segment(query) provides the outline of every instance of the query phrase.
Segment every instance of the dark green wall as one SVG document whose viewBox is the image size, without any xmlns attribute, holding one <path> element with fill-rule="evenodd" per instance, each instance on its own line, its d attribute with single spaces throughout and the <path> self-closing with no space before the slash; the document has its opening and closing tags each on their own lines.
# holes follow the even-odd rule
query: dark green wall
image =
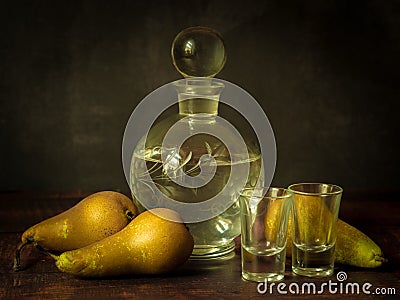
<svg viewBox="0 0 400 300">
<path fill-rule="evenodd" d="M 278 161 L 274 185 L 285 185 L 300 181 L 328 181 L 342 185 L 346 189 L 394 190 L 398 185 L 398 152 L 394 145 L 398 135 L 400 44 L 400 1 L 123 1 L 10 1 L 0 1 L 0 73 L 0 138 L 0 190 L 43 190 L 58 191 L 75 190 L 90 191 L 108 189 L 128 190 L 121 165 L 121 143 L 125 125 L 136 104 L 153 89 L 180 77 L 171 64 L 170 45 L 175 35 L 183 28 L 195 25 L 211 26 L 220 31 L 226 42 L 229 60 L 219 77 L 235 83 L 248 90 L 263 106 L 274 128 L 278 150 Z"/>
</svg>

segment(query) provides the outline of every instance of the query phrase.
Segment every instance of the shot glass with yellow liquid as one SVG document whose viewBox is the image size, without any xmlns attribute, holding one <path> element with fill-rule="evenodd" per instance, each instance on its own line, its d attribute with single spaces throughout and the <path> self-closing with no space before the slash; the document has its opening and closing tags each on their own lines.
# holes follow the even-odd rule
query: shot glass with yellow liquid
<svg viewBox="0 0 400 300">
<path fill-rule="evenodd" d="M 286 247 L 288 229 L 288 220 L 290 215 L 290 211 L 292 198 L 292 193 L 286 189 L 280 188 L 249 188 L 242 191 L 239 198 L 241 213 L 241 249 L 242 271 L 242 277 L 247 280 L 259 282 L 273 282 L 283 280 L 285 271 Z"/>
<path fill-rule="evenodd" d="M 334 256 L 336 237 L 337 222 L 339 209 L 342 193 L 342 188 L 336 185 L 321 183 L 300 183 L 291 185 L 287 188 L 293 193 L 293 203 L 292 207 L 293 219 L 293 227 L 292 237 L 293 241 L 292 250 L 292 271 L 296 274 L 312 277 L 317 276 L 329 276 L 333 274 L 334 268 Z"/>
</svg>

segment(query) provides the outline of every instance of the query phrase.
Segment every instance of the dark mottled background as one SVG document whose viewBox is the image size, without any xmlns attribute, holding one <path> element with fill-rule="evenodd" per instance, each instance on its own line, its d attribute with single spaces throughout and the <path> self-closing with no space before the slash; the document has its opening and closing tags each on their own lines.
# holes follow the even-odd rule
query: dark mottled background
<svg viewBox="0 0 400 300">
<path fill-rule="evenodd" d="M 4 1 L 0 3 L 0 138 L 0 190 L 66 191 L 71 190 L 91 191 L 109 189 L 128 190 L 121 165 L 121 144 L 125 125 L 132 111 L 140 100 L 155 88 L 180 77 L 171 63 L 170 46 L 174 37 L 181 29 L 196 25 L 210 26 L 220 31 L 226 42 L 229 60 L 219 77 L 235 83 L 248 90 L 262 105 L 274 128 L 278 150 L 278 160 L 274 184 L 283 186 L 300 181 L 326 181 L 340 184 L 347 190 L 394 190 L 399 186 L 398 153 L 395 143 L 399 136 L 400 1 L 328 1 L 24 1 Z"/>
</svg>

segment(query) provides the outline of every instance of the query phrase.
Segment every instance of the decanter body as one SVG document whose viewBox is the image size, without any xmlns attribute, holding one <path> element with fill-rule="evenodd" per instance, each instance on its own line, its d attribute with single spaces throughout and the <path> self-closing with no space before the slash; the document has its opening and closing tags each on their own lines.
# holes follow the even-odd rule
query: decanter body
<svg viewBox="0 0 400 300">
<path fill-rule="evenodd" d="M 218 121 L 218 107 L 220 94 L 224 87 L 223 83 L 215 79 L 205 78 L 186 78 L 174 82 L 179 103 L 179 114 L 171 116 L 154 125 L 147 136 L 142 138 L 135 149 L 131 162 L 130 185 L 135 203 L 141 211 L 154 207 L 165 206 L 159 196 L 159 192 L 178 203 L 202 203 L 218 195 L 222 199 L 223 207 L 218 214 L 209 219 L 202 220 L 201 216 L 203 211 L 192 211 L 194 217 L 186 224 L 194 238 L 195 247 L 191 258 L 211 258 L 224 257 L 230 254 L 234 247 L 234 240 L 240 233 L 240 228 L 238 195 L 243 187 L 255 187 L 262 173 L 262 163 L 259 145 L 253 136 L 247 134 L 246 128 L 237 128 L 245 143 L 245 149 L 240 153 L 229 150 L 227 145 L 213 132 L 218 132 L 220 125 Z M 180 143 L 170 143 L 166 145 L 164 139 L 174 124 L 180 124 L 171 135 L 177 136 L 182 132 L 189 137 Z M 248 166 L 248 175 L 244 180 L 231 175 L 234 168 L 241 169 Z M 204 179 L 204 184 L 194 187 L 186 187 L 191 185 L 191 178 L 198 178 L 200 174 Z M 241 142 L 232 137 L 230 143 L 237 144 Z M 214 204 L 205 208 L 209 210 L 217 209 Z M 137 172 L 146 167 L 148 174 Z M 142 206 L 142 199 L 146 199 L 147 207 Z M 149 174 L 154 185 L 149 185 Z M 198 213 L 199 221 L 195 220 Z M 230 134 L 228 130 L 224 137 Z M 229 206 L 224 205 L 229 202 Z M 158 189 L 157 193 L 154 186 Z"/>
</svg>

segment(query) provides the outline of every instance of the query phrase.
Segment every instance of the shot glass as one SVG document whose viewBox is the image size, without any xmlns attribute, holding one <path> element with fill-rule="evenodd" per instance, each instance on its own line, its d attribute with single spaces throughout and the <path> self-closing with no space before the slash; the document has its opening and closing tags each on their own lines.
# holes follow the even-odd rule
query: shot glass
<svg viewBox="0 0 400 300">
<path fill-rule="evenodd" d="M 281 188 L 257 188 L 253 189 L 244 189 L 241 193 L 239 199 L 241 214 L 241 249 L 242 277 L 247 280 L 259 282 L 275 282 L 283 279 L 285 271 L 286 248 L 288 225 L 290 214 L 292 194 L 289 190 Z"/>
<path fill-rule="evenodd" d="M 338 215 L 342 192 L 342 188 L 336 185 L 321 183 L 301 183 L 290 185 L 288 189 L 293 193 L 293 201 L 292 212 L 293 216 L 292 237 L 293 242 L 292 249 L 292 271 L 296 274 L 312 277 L 317 276 L 329 276 L 333 274 L 334 268 L 334 256 Z"/>
</svg>

